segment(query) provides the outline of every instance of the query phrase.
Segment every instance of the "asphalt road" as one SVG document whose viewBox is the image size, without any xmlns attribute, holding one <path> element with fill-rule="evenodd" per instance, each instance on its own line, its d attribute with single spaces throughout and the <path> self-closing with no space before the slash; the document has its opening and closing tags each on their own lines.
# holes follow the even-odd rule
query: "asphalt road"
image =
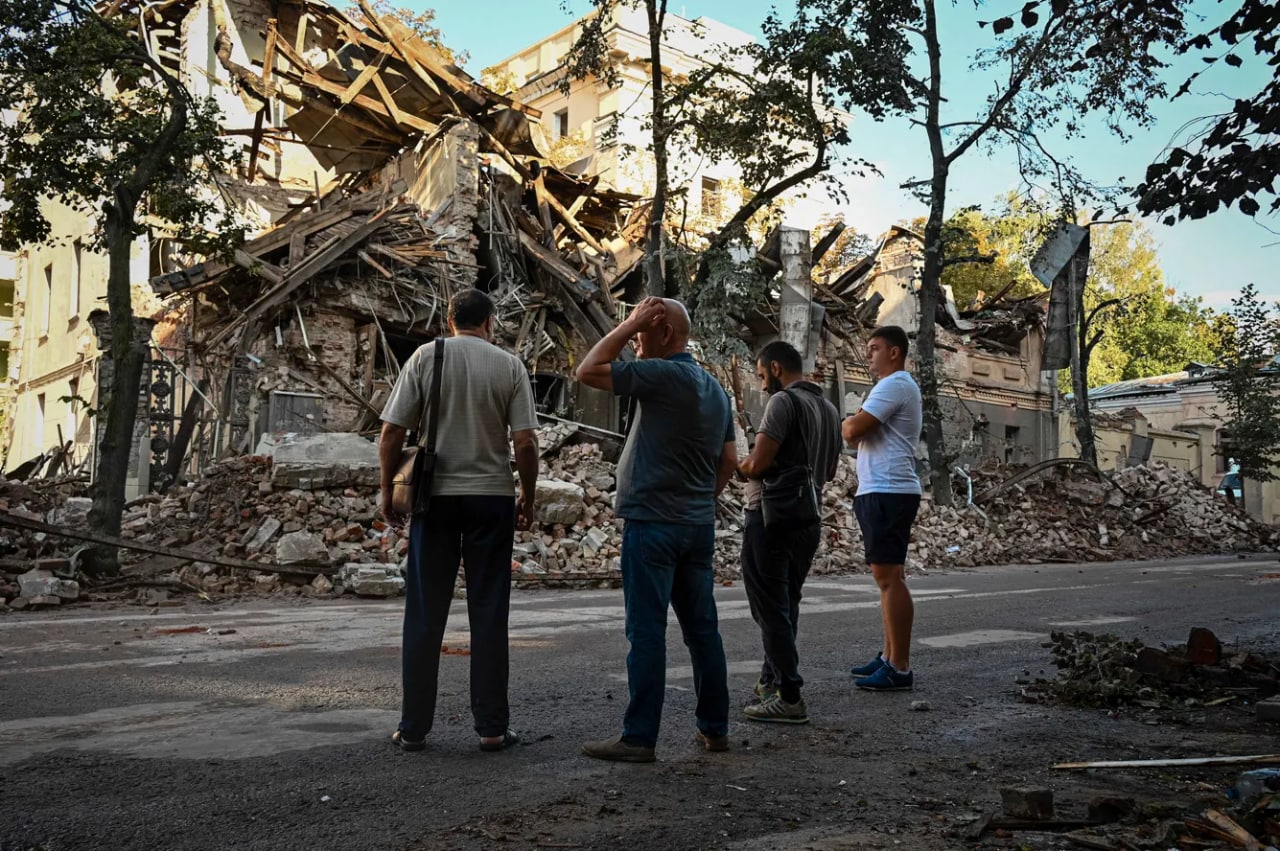
<svg viewBox="0 0 1280 851">
<path fill-rule="evenodd" d="M 1275 742 L 1275 735 L 1239 709 L 1211 723 L 1162 724 L 1131 715 L 1022 704 L 1013 679 L 1050 668 L 1044 642 L 1053 629 L 1086 629 L 1175 644 L 1199 624 L 1257 651 L 1280 652 L 1280 565 L 1273 556 L 1164 562 L 1010 567 L 911 578 L 917 608 L 914 693 L 883 695 L 855 692 L 846 670 L 875 652 L 880 620 L 874 586 L 866 576 L 811 581 L 802 607 L 801 654 L 811 726 L 782 728 L 733 719 L 734 751 L 712 755 L 692 748 L 692 674 L 674 622 L 669 633 L 668 699 L 657 765 L 625 767 L 579 757 L 580 741 L 613 734 L 620 723 L 626 692 L 621 591 L 516 592 L 511 617 L 513 724 L 525 742 L 507 753 L 481 754 L 470 726 L 466 655 L 444 656 L 438 723 L 424 753 L 402 754 L 387 742 L 398 718 L 400 602 L 269 600 L 157 610 L 105 604 L 0 617 L 0 849 L 583 848 L 956 848 L 948 831 L 994 801 L 999 782 L 1050 779 L 1053 761 L 1237 752 Z M 760 642 L 740 586 L 716 591 L 735 701 L 745 704 L 761 660 Z M 467 646 L 463 602 L 456 603 L 446 644 L 456 650 Z M 1138 779 L 1093 778 L 1089 789 L 1132 790 Z"/>
</svg>

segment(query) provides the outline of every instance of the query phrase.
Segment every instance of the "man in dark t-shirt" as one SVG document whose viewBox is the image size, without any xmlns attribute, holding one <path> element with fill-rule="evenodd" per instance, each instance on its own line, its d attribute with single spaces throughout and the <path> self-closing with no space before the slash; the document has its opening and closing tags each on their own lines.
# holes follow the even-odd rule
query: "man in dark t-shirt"
<svg viewBox="0 0 1280 851">
<path fill-rule="evenodd" d="M 622 570 L 627 637 L 632 648 L 627 656 L 629 695 L 621 736 L 583 744 L 583 754 L 600 759 L 628 762 L 653 762 L 665 693 L 667 609 L 673 607 L 691 656 L 696 696 L 697 741 L 709 751 L 727 750 L 728 714 L 727 670 L 713 594 L 715 500 L 732 475 L 736 464 L 735 436 L 727 393 L 688 353 L 689 319 L 682 303 L 671 299 L 648 298 L 636 307 L 628 318 L 592 348 L 575 373 L 584 384 L 638 400 L 637 413 L 618 464 L 616 514 L 623 519 Z M 632 337 L 638 342 L 638 360 L 622 361 L 618 358 Z"/>
<path fill-rule="evenodd" d="M 748 481 L 743 533 L 742 572 L 752 615 L 761 630 L 765 659 L 755 693 L 761 700 L 743 708 L 744 715 L 751 720 L 776 723 L 805 724 L 809 720 L 801 692 L 802 685 L 796 641 L 802 588 L 820 543 L 820 520 L 804 523 L 776 523 L 766 528 L 761 503 L 764 481 L 798 467 L 807 468 L 820 505 L 822 487 L 834 477 L 841 450 L 839 414 L 817 384 L 804 380 L 802 359 L 797 349 L 782 340 L 766 345 L 757 359 L 756 370 L 762 391 L 770 396 L 751 452 L 737 468 Z"/>
</svg>

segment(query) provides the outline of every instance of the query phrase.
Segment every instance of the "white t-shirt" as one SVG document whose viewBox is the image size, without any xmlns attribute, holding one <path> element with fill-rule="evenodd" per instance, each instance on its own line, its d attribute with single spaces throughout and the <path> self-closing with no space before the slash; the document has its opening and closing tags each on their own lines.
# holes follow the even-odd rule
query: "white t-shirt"
<svg viewBox="0 0 1280 851">
<path fill-rule="evenodd" d="M 860 440 L 857 456 L 858 494 L 879 493 L 922 494 L 922 489 L 915 463 L 915 452 L 922 428 L 922 398 L 918 385 L 908 372 L 901 370 L 880 379 L 871 390 L 861 408 L 881 422 L 879 427 Z"/>
</svg>

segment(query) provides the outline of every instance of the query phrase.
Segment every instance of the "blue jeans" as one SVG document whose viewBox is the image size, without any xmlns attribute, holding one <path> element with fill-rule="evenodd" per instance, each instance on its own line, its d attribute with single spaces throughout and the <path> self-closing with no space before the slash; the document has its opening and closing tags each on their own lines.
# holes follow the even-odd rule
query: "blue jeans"
<svg viewBox="0 0 1280 851">
<path fill-rule="evenodd" d="M 684 525 L 627 520 L 623 529 L 622 572 L 626 619 L 626 634 L 631 646 L 627 659 L 630 698 L 623 724 L 623 739 L 631 744 L 653 747 L 657 740 L 665 694 L 667 609 L 674 609 L 691 657 L 697 703 L 696 718 L 697 728 L 709 736 L 727 735 L 729 704 L 726 663 L 713 595 L 714 525 Z"/>
</svg>

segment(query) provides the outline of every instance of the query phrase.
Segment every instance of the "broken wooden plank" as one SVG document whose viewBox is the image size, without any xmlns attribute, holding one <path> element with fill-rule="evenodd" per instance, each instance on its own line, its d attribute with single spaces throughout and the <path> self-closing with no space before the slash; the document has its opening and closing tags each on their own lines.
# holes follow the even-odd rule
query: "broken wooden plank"
<svg viewBox="0 0 1280 851">
<path fill-rule="evenodd" d="M 232 254 L 236 265 L 274 284 L 279 284 L 284 280 L 285 271 L 278 267 L 246 252 L 242 249 L 238 249 Z"/>
<path fill-rule="evenodd" d="M 348 88 L 324 78 L 313 70 L 303 73 L 302 83 L 339 98 L 346 94 Z M 363 95 L 353 95 L 351 102 L 367 111 L 384 116 L 393 121 L 395 119 L 385 105 L 378 101 Z M 402 125 L 422 133 L 433 133 L 435 126 L 411 114 L 402 112 L 400 115 L 403 120 Z"/>
<path fill-rule="evenodd" d="M 1228 842 L 1247 851 L 1263 851 L 1264 846 L 1247 830 L 1223 812 L 1215 809 L 1209 809 L 1202 815 L 1205 819 L 1220 831 Z"/>
<path fill-rule="evenodd" d="M 542 234 L 541 241 L 548 249 L 555 250 L 556 246 L 554 235 L 554 229 L 550 215 L 550 206 L 542 175 L 540 172 L 532 182 L 535 190 L 539 220 L 542 226 Z"/>
<path fill-rule="evenodd" d="M 363 241 L 381 226 L 380 217 L 374 216 L 344 236 L 337 237 L 313 253 L 288 272 L 282 282 L 258 298 L 235 320 L 216 333 L 206 342 L 206 346 L 212 348 L 224 342 L 243 324 L 262 315 L 266 310 L 284 303 L 288 296 L 309 281 L 332 262 Z"/>
<path fill-rule="evenodd" d="M 567 209 L 570 214 L 576 217 L 591 197 L 600 178 L 598 174 L 592 176 L 587 185 L 582 192 L 571 204 Z M 556 226 L 555 233 L 555 237 L 557 241 L 567 227 L 563 223 Z"/>
<path fill-rule="evenodd" d="M 482 125 L 477 122 L 475 125 L 493 152 L 495 152 L 525 180 L 531 180 L 530 170 L 511 153 L 502 142 Z"/>
<path fill-rule="evenodd" d="M 1060 763 L 1052 767 L 1057 770 L 1076 770 L 1106 768 L 1202 767 L 1237 765 L 1280 765 L 1280 754 L 1262 754 L 1262 755 L 1159 759 Z"/>
<path fill-rule="evenodd" d="M 358 250 L 357 255 L 360 259 L 367 263 L 380 273 L 384 277 L 390 279 L 395 277 L 391 271 L 377 262 L 364 250 Z"/>
<path fill-rule="evenodd" d="M 478 107 L 484 107 L 489 105 L 485 90 L 472 81 L 459 77 L 438 61 L 424 45 L 420 47 L 421 43 L 417 36 L 409 27 L 393 16 L 383 15 L 379 20 L 381 31 L 410 67 L 417 71 L 424 70 L 465 97 Z M 367 6 L 365 0 L 360 0 L 362 8 Z"/>
<path fill-rule="evenodd" d="M 553 252 L 542 245 L 522 229 L 517 231 L 522 246 L 539 264 L 543 268 L 559 281 L 573 288 L 580 298 L 589 298 L 599 289 L 592 281 L 584 276 Z"/>
<path fill-rule="evenodd" d="M 606 250 L 581 224 L 574 215 L 567 210 L 551 193 L 547 191 L 543 183 L 541 173 L 534 182 L 535 191 L 539 199 L 540 203 L 544 201 L 571 230 L 590 247 L 599 254 L 604 255 Z"/>
<path fill-rule="evenodd" d="M 825 255 L 835 243 L 840 235 L 845 231 L 846 225 L 842 222 L 836 222 L 834 226 L 819 241 L 813 249 L 811 253 L 811 266 L 816 267 Z"/>
<path fill-rule="evenodd" d="M 86 530 L 75 530 L 17 516 L 0 510 L 0 524 L 84 542 L 182 559 L 186 561 L 210 564 L 237 569 L 304 575 L 331 574 L 335 571 L 330 565 L 319 566 L 313 563 L 303 563 L 284 565 L 271 562 L 255 562 L 188 550 L 144 543 L 96 533 Z"/>
</svg>

